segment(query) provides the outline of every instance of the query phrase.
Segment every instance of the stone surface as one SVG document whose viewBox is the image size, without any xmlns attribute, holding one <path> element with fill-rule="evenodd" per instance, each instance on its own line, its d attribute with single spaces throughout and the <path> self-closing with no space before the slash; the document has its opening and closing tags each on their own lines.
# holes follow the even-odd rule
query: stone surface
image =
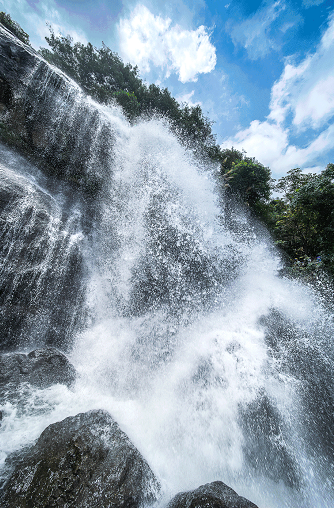
<svg viewBox="0 0 334 508">
<path fill-rule="evenodd" d="M 92 172 L 91 149 L 93 144 L 100 153 L 107 151 L 105 157 L 109 160 L 110 142 L 110 128 L 106 125 L 101 129 L 101 119 L 95 107 L 81 101 L 80 89 L 67 76 L 50 65 L 30 47 L 24 44 L 0 25 L 0 139 L 20 150 L 20 152 L 33 157 L 35 163 L 47 174 L 54 176 L 68 183 L 74 188 L 83 190 L 87 197 L 96 197 L 105 176 L 105 164 L 100 164 Z"/>
<path fill-rule="evenodd" d="M 119 426 L 107 412 L 99 410 L 79 414 L 49 426 L 41 435 L 37 442 L 16 466 L 5 488 L 2 503 L 3 508 L 43 508 L 47 507 L 68 508 L 132 508 L 147 506 L 156 501 L 160 486 L 149 466 Z"/>
<path fill-rule="evenodd" d="M 82 304 L 85 297 L 84 262 L 80 247 L 81 236 L 81 217 L 76 203 L 69 203 L 69 210 L 64 210 L 50 192 L 19 172 L 20 168 L 10 168 L 10 151 L 0 146 L 0 263 L 1 267 L 0 288 L 0 351 L 6 352 L 19 348 L 25 349 L 47 345 L 57 347 L 64 350 L 69 346 L 74 332 L 80 325 Z M 19 160 L 23 169 L 25 161 L 22 156 Z M 71 207 L 76 211 L 71 216 Z"/>
<path fill-rule="evenodd" d="M 22 42 L 1 25 L 0 30 L 0 102 L 6 106 L 11 106 L 14 94 L 24 85 L 27 76 L 34 68 L 39 58 L 35 50 Z"/>
<path fill-rule="evenodd" d="M 195 490 L 177 494 L 169 503 L 166 508 L 258 508 L 255 504 L 245 498 L 240 496 L 231 488 L 226 485 L 223 482 L 217 481 L 199 487 Z"/>
<path fill-rule="evenodd" d="M 58 383 L 63 384 L 70 387 L 76 379 L 76 372 L 73 366 L 66 357 L 66 356 L 54 348 L 45 348 L 32 351 L 28 354 L 4 354 L 0 355 L 0 390 L 9 384 L 16 385 L 23 382 L 27 382 L 34 386 L 41 388 L 45 388 Z"/>
</svg>

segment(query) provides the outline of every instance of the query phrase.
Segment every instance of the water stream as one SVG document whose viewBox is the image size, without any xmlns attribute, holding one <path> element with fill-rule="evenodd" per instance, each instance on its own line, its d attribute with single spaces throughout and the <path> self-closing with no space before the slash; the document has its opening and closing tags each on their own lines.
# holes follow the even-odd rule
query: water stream
<svg viewBox="0 0 334 508">
<path fill-rule="evenodd" d="M 13 195 L 2 212 L 1 303 L 3 340 L 10 350 L 23 351 L 50 344 L 65 350 L 80 375 L 72 391 L 59 384 L 43 390 L 25 385 L 15 400 L 8 397 L 0 407 L 3 415 L 0 431 L 2 464 L 9 453 L 34 441 L 46 426 L 69 415 L 95 408 L 107 409 L 141 452 L 163 484 L 162 504 L 177 492 L 220 479 L 262 508 L 329 508 L 334 506 L 333 369 L 333 317 L 323 298 L 310 287 L 280 275 L 282 262 L 265 231 L 236 206 L 230 214 L 223 207 L 225 197 L 217 192 L 214 169 L 199 161 L 179 143 L 164 121 L 155 119 L 130 126 L 116 107 L 101 107 L 86 98 L 71 82 L 66 90 L 51 85 L 55 76 L 42 66 L 31 78 L 30 92 L 36 100 L 36 118 L 44 107 L 44 134 L 51 157 L 72 143 L 67 162 L 69 169 L 80 165 L 88 180 L 95 177 L 103 185 L 94 200 L 40 171 L 21 156 L 1 145 L 0 168 L 3 187 Z"/>
</svg>

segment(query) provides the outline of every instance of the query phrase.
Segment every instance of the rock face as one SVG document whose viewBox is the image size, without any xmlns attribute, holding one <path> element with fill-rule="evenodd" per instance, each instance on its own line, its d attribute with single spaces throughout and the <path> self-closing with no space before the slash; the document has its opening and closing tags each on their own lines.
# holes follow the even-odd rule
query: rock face
<svg viewBox="0 0 334 508">
<path fill-rule="evenodd" d="M 1 25 L 0 28 L 0 36 L 1 40 L 0 47 L 0 60 L 1 64 L 0 69 L 0 103 L 6 107 L 11 107 L 14 95 L 13 90 L 18 91 L 24 84 L 27 76 L 33 69 L 37 62 L 38 58 L 37 53 L 29 46 L 23 43 Z"/>
<path fill-rule="evenodd" d="M 23 382 L 27 382 L 31 385 L 41 388 L 45 388 L 58 383 L 63 384 L 70 387 L 76 379 L 76 371 L 65 355 L 54 348 L 45 348 L 32 351 L 28 354 L 4 354 L 0 355 L 0 391 L 9 384 L 13 385 L 17 385 Z"/>
<path fill-rule="evenodd" d="M 26 155 L 33 156 L 34 160 L 42 169 L 45 174 L 49 174 L 69 183 L 76 188 L 80 188 L 87 196 L 95 196 L 106 176 L 104 161 L 109 159 L 111 133 L 108 124 L 103 125 L 96 107 L 81 103 L 79 88 L 61 72 L 52 67 L 37 54 L 32 48 L 24 44 L 0 25 L 0 139 L 17 148 Z M 102 163 L 95 161 L 95 152 L 99 152 L 99 159 L 104 159 Z"/>
<path fill-rule="evenodd" d="M 195 490 L 177 494 L 169 503 L 166 508 L 258 508 L 255 504 L 240 496 L 231 488 L 226 485 L 223 482 L 217 481 L 199 487 Z"/>
<path fill-rule="evenodd" d="M 76 203 L 69 205 L 69 210 L 64 210 L 48 191 L 22 175 L 7 167 L 6 157 L 8 151 L 0 146 L 0 220 L 1 224 L 0 237 L 0 263 L 1 267 L 0 288 L 0 324 L 1 332 L 0 351 L 9 351 L 19 347 L 53 346 L 65 349 L 71 341 L 74 331 L 80 324 L 82 303 L 85 297 L 84 262 L 80 249 L 81 235 L 81 216 L 79 212 L 71 213 L 71 209 L 78 210 Z"/>
<path fill-rule="evenodd" d="M 79 414 L 49 426 L 41 435 L 37 442 L 17 465 L 6 486 L 2 504 L 4 508 L 50 507 L 65 508 L 134 508 L 150 504 L 156 501 L 160 486 L 147 463 L 110 415 L 106 411 L 99 410 Z"/>
</svg>

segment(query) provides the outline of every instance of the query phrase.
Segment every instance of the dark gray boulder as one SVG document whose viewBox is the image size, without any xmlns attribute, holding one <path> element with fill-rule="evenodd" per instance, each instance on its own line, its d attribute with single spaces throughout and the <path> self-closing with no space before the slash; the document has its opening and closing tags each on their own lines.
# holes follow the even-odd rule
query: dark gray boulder
<svg viewBox="0 0 334 508">
<path fill-rule="evenodd" d="M 166 508 L 258 508 L 255 504 L 243 497 L 239 496 L 236 492 L 221 481 L 215 481 L 201 486 L 195 490 L 177 494 L 169 503 Z"/>
<path fill-rule="evenodd" d="M 0 355 L 0 390 L 5 388 L 9 385 L 13 386 L 25 382 L 30 384 L 39 388 L 45 388 L 58 383 L 63 384 L 70 387 L 76 379 L 76 373 L 75 369 L 66 356 L 54 348 L 44 348 L 35 350 L 27 354 L 23 354 L 17 353 Z"/>
<path fill-rule="evenodd" d="M 71 417 L 50 426 L 43 432 L 37 442 L 16 465 L 15 469 L 5 487 L 2 505 L 6 508 L 50 507 L 65 508 L 73 507 L 78 508 L 133 508 L 149 505 L 156 501 L 160 488 L 159 483 L 145 460 L 110 415 L 102 410 L 94 410 Z"/>
</svg>

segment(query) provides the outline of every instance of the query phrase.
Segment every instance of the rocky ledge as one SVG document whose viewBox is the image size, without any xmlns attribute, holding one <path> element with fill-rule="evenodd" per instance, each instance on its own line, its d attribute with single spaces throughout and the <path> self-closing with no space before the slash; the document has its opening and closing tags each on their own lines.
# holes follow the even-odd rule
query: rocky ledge
<svg viewBox="0 0 334 508">
<path fill-rule="evenodd" d="M 65 355 L 54 348 L 44 348 L 32 351 L 28 354 L 18 353 L 0 355 L 0 390 L 8 389 L 8 386 L 14 387 L 21 383 L 26 382 L 33 386 L 41 388 L 45 388 L 58 383 L 63 384 L 70 387 L 76 379 L 76 371 Z"/>
</svg>

